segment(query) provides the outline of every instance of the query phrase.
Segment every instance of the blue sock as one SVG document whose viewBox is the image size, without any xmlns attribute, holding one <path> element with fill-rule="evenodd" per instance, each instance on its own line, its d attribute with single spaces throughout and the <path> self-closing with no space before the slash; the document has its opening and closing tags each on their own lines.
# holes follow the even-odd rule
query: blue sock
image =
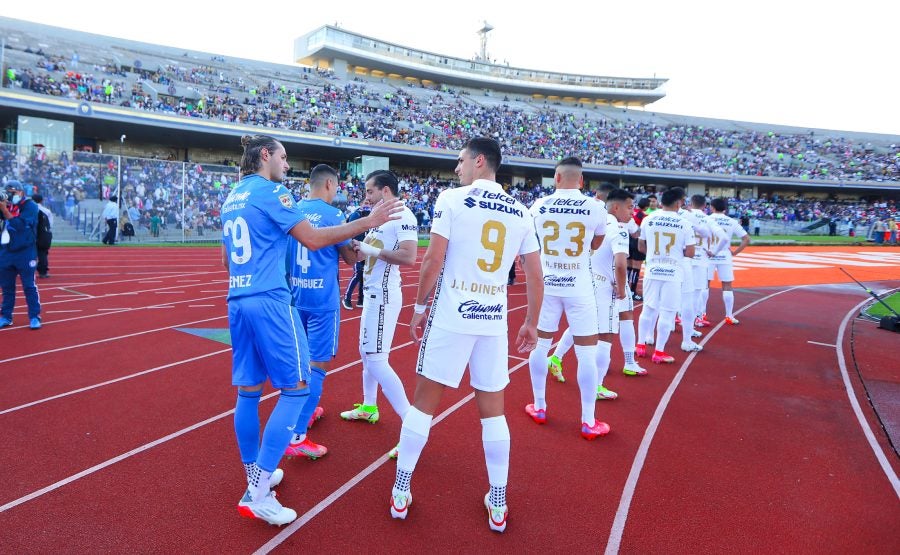
<svg viewBox="0 0 900 555">
<path fill-rule="evenodd" d="M 255 462 L 259 453 L 260 430 L 258 407 L 263 390 L 255 391 L 245 391 L 239 389 L 234 414 L 234 426 L 242 462 L 246 464 Z"/>
<path fill-rule="evenodd" d="M 275 470 L 287 447 L 294 432 L 298 416 L 309 396 L 309 387 L 299 390 L 282 390 L 279 399 L 268 420 L 262 438 L 262 442 L 256 462 L 261 469 L 270 473 Z"/>
<path fill-rule="evenodd" d="M 308 383 L 309 397 L 300 413 L 294 433 L 298 435 L 302 435 L 306 433 L 310 419 L 318 404 L 322 394 L 324 381 L 326 376 L 326 370 L 313 366 L 311 368 L 311 378 Z"/>
</svg>

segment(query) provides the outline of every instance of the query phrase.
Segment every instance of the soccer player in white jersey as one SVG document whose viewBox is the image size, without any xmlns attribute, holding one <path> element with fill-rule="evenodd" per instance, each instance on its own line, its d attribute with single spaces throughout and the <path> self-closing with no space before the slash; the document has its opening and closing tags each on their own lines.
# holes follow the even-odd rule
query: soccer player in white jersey
<svg viewBox="0 0 900 555">
<path fill-rule="evenodd" d="M 685 257 L 682 261 L 684 276 L 682 287 L 680 312 L 682 319 L 682 336 L 681 349 L 686 352 L 701 352 L 703 348 L 692 340 L 702 335 L 694 328 L 697 311 L 696 289 L 694 281 L 694 269 L 697 252 L 703 248 L 697 245 L 708 240 L 711 235 L 711 231 L 705 220 L 690 210 L 682 206 L 677 213 L 690 224 L 693 232 L 693 240 L 695 247 L 694 257 Z"/>
<path fill-rule="evenodd" d="M 695 311 L 697 315 L 695 322 L 695 327 L 707 327 L 712 324 L 705 318 L 705 305 L 708 294 L 709 279 L 708 275 L 709 265 L 709 259 L 728 247 L 730 243 L 730 238 L 726 233 L 705 211 L 707 202 L 704 195 L 697 194 L 691 197 L 691 212 L 704 221 L 711 231 L 710 236 L 702 241 L 698 238 L 695 248 L 695 254 L 693 260 L 693 268 L 696 306 Z"/>
<path fill-rule="evenodd" d="M 443 191 L 436 200 L 430 243 L 422 262 L 414 312 L 410 325 L 411 337 L 420 344 L 414 404 L 404 417 L 400 438 L 396 477 L 391 499 L 391 513 L 394 518 L 406 519 L 411 502 L 410 479 L 424 447 L 445 386 L 458 388 L 467 364 L 482 424 L 482 439 L 490 489 L 484 500 L 491 530 L 504 532 L 508 513 L 506 492 L 509 464 L 510 436 L 504 413 L 504 389 L 509 382 L 508 369 L 507 281 L 509 269 L 517 255 L 523 255 L 527 289 L 527 313 L 515 341 L 520 353 L 533 349 L 537 339 L 536 321 L 541 304 L 543 287 L 537 243 L 530 214 L 522 204 L 505 193 L 494 177 L 501 160 L 500 146 L 493 138 L 470 138 L 460 152 L 456 169 L 462 187 Z M 434 299 L 424 330 L 420 332 L 425 316 L 426 302 L 433 289 Z"/>
<path fill-rule="evenodd" d="M 722 292 L 725 309 L 725 323 L 729 325 L 739 325 L 739 320 L 734 317 L 733 311 L 734 303 L 733 282 L 734 278 L 733 257 L 736 256 L 750 244 L 750 238 L 746 231 L 740 226 L 739 222 L 730 217 L 725 213 L 727 209 L 727 201 L 723 198 L 718 198 L 711 201 L 712 212 L 711 219 L 728 234 L 729 242 L 732 237 L 740 238 L 740 245 L 733 250 L 729 247 L 718 254 L 710 258 L 708 279 L 712 280 L 716 272 L 722 284 Z M 705 320 L 706 306 L 706 300 L 703 300 L 703 315 Z"/>
<path fill-rule="evenodd" d="M 561 315 L 565 313 L 573 334 L 578 365 L 577 376 L 581 399 L 581 433 L 583 438 L 591 440 L 610 431 L 607 424 L 595 420 L 597 335 L 597 313 L 590 266 L 590 252 L 599 247 L 606 232 L 607 212 L 594 198 L 582 195 L 583 180 L 581 160 L 571 157 L 558 162 L 555 173 L 556 192 L 538 200 L 530 207 L 538 237 L 542 245 L 541 258 L 545 292 L 538 325 L 538 343 L 528 359 L 535 403 L 526 405 L 525 411 L 538 425 L 546 422 L 546 401 L 547 359 L 553 335 L 557 330 Z"/>
<path fill-rule="evenodd" d="M 625 360 L 623 374 L 632 376 L 644 375 L 648 373 L 636 363 L 634 353 L 636 343 L 633 316 L 633 292 L 626 282 L 629 295 L 625 301 L 618 302 L 619 340 Z M 548 361 L 548 371 L 561 383 L 566 381 L 563 373 L 562 360 L 574 344 L 571 328 L 566 328 Z M 636 242 L 640 230 L 630 213 L 623 224 L 612 213 L 608 213 L 608 224 L 607 233 L 610 234 L 609 225 L 614 225 L 613 231 L 618 232 L 618 228 L 624 229 L 629 236 L 634 236 Z M 602 183 L 595 194 L 595 198 L 606 208 L 606 200 L 609 193 L 617 189 L 614 185 L 607 183 Z M 605 387 L 602 376 L 598 382 L 597 399 L 617 399 L 617 393 Z M 601 372 L 605 377 L 605 371 Z"/>
<path fill-rule="evenodd" d="M 682 264 L 683 257 L 693 257 L 694 251 L 693 231 L 689 223 L 677 213 L 684 199 L 684 190 L 676 186 L 667 190 L 661 196 L 662 209 L 654 212 L 642 221 L 639 249 L 646 254 L 646 271 L 644 280 L 644 305 L 638 327 L 639 334 L 636 355 L 646 357 L 648 344 L 656 327 L 656 347 L 651 360 L 655 363 L 673 363 L 675 358 L 665 352 L 665 346 L 675 325 L 675 316 L 680 304 L 684 268 Z"/>
<path fill-rule="evenodd" d="M 377 388 L 380 383 L 384 394 L 395 411 L 402 419 L 410 405 L 402 382 L 388 361 L 398 317 L 403 304 L 400 273 L 400 266 L 410 266 L 415 263 L 418 237 L 417 220 L 409 208 L 404 208 L 400 218 L 370 230 L 362 243 L 358 243 L 360 261 L 365 261 L 363 294 L 364 300 L 360 326 L 360 341 L 359 348 L 363 363 L 363 401 L 353 409 L 340 413 L 344 420 L 363 420 L 373 423 L 380 419 L 377 404 Z M 399 197 L 399 180 L 395 174 L 387 170 L 376 170 L 367 176 L 365 184 L 367 202 L 371 207 L 383 200 L 393 200 Z M 393 449 L 390 456 L 396 456 Z"/>
</svg>

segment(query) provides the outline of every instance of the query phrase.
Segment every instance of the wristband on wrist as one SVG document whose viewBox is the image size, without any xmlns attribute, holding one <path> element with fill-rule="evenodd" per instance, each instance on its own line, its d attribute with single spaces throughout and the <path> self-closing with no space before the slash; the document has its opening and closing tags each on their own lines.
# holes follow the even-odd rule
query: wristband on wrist
<svg viewBox="0 0 900 555">
<path fill-rule="evenodd" d="M 379 255 L 382 249 L 372 246 L 366 243 L 359 243 L 359 251 L 365 255 L 371 257 L 377 258 Z"/>
<path fill-rule="evenodd" d="M 414 313 L 417 314 L 423 314 L 428 306 L 425 304 L 414 304 Z"/>
</svg>

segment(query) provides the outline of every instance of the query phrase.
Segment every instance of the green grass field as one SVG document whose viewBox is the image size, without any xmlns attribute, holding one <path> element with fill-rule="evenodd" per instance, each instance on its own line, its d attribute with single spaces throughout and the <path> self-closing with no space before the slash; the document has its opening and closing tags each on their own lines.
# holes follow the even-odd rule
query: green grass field
<svg viewBox="0 0 900 555">
<path fill-rule="evenodd" d="M 873 305 L 872 305 L 863 312 L 867 315 L 879 319 L 884 316 L 892 314 L 886 307 L 879 302 L 875 301 Z M 900 292 L 896 292 L 886 297 L 882 297 L 882 300 L 897 312 L 900 313 Z"/>
</svg>

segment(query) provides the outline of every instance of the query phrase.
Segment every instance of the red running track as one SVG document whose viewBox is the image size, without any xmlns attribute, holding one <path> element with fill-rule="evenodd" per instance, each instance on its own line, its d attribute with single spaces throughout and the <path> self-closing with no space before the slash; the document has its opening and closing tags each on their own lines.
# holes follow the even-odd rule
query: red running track
<svg viewBox="0 0 900 555">
<path fill-rule="evenodd" d="M 387 508 L 395 464 L 383 455 L 398 441 L 399 419 L 382 400 L 382 420 L 376 425 L 342 422 L 336 415 L 360 400 L 360 367 L 355 349 L 359 311 L 342 311 L 342 349 L 327 380 L 322 403 L 328 415 L 311 430 L 310 437 L 331 449 L 321 461 L 284 460 L 286 476 L 278 497 L 302 517 L 282 530 L 240 518 L 234 508 L 244 486 L 230 416 L 234 402 L 228 346 L 172 328 L 225 328 L 224 279 L 215 249 L 123 249 L 53 249 L 53 279 L 40 283 L 47 324 L 37 333 L 21 327 L 0 331 L 0 379 L 6 386 L 0 396 L 0 459 L 9 479 L 0 500 L 0 544 L 7 553 L 71 552 L 196 552 L 243 553 L 263 551 L 379 552 L 427 548 L 432 551 L 710 552 L 897 553 L 900 543 L 894 530 L 900 519 L 896 475 L 899 463 L 855 381 L 849 380 L 875 442 L 868 441 L 849 399 L 836 353 L 850 354 L 847 337 L 835 348 L 850 311 L 866 297 L 855 285 L 738 290 L 735 305 L 743 310 L 741 327 L 712 329 L 704 352 L 666 367 L 653 366 L 647 378 L 625 378 L 617 347 L 606 385 L 620 394 L 618 401 L 598 403 L 598 416 L 612 425 L 612 434 L 593 443 L 581 440 L 573 355 L 565 359 L 568 384 L 549 383 L 550 422 L 536 427 L 521 410 L 531 399 L 527 365 L 514 356 L 506 409 L 512 435 L 509 527 L 503 536 L 489 532 L 481 499 L 487 487 L 477 413 L 467 387 L 448 391 L 413 481 L 414 503 L 407 521 L 392 521 Z M 406 327 L 411 310 L 402 311 L 390 359 L 412 394 L 415 354 Z M 524 286 L 511 287 L 510 307 L 524 304 Z M 511 328 L 519 326 L 524 310 L 510 312 Z M 720 295 L 712 293 L 711 313 L 721 312 Z M 262 419 L 275 404 L 271 397 L 262 403 Z M 414 285 L 417 272 L 406 272 L 405 283 Z"/>
</svg>

